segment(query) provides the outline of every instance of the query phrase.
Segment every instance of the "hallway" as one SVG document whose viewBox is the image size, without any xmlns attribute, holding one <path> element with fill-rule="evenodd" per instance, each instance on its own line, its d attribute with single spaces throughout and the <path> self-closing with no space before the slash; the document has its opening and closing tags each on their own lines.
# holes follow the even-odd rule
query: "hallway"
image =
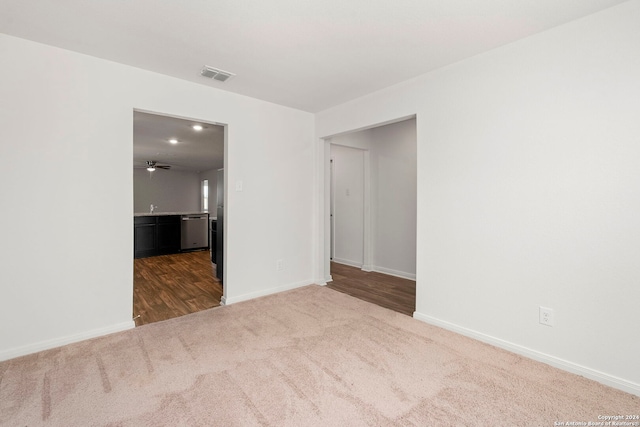
<svg viewBox="0 0 640 427">
<path fill-rule="evenodd" d="M 350 295 L 360 299 L 412 317 L 415 310 L 416 282 L 414 281 L 376 272 L 364 272 L 359 268 L 332 262 L 331 267 L 332 282 L 328 283 L 327 287 Z"/>
</svg>

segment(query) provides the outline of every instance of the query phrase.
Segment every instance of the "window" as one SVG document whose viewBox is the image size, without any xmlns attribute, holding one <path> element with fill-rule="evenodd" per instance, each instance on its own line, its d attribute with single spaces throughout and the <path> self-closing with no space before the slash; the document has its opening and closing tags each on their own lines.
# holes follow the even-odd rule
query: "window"
<svg viewBox="0 0 640 427">
<path fill-rule="evenodd" d="M 202 180 L 202 211 L 204 212 L 208 212 L 209 208 L 209 184 L 207 179 L 203 179 L 205 180 Z"/>
</svg>

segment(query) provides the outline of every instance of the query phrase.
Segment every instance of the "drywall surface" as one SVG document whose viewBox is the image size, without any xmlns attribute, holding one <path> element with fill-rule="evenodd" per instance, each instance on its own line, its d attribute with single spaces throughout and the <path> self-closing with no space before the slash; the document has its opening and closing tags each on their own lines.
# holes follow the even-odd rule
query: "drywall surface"
<svg viewBox="0 0 640 427">
<path fill-rule="evenodd" d="M 134 185 L 134 213 L 149 213 L 151 203 L 155 208 L 154 212 L 201 212 L 201 185 L 198 173 L 194 172 L 158 169 L 149 173 L 145 168 L 134 169 L 133 175 Z"/>
<path fill-rule="evenodd" d="M 417 296 L 415 317 L 477 337 L 619 387 L 640 394 L 638 306 L 640 299 L 640 180 L 638 174 L 640 123 L 640 1 L 632 1 L 316 114 L 316 133 L 322 138 L 417 114 Z M 555 310 L 555 326 L 549 327 L 538 323 L 539 305 Z M 322 242 L 326 232 L 321 228 L 317 238 Z M 326 207 L 320 202 L 317 213 L 321 215 Z"/>
<path fill-rule="evenodd" d="M 231 191 L 226 192 L 225 296 L 228 303 L 312 282 L 313 196 L 314 170 L 313 115 L 261 101 L 26 40 L 0 34 L 0 99 L 5 107 L 0 117 L 0 157 L 5 165 L 0 170 L 0 192 L 4 205 L 13 207 L 0 212 L 1 223 L 6 224 L 1 247 L 0 360 L 84 338 L 132 327 L 133 241 L 133 165 L 132 142 L 134 109 L 179 117 L 227 124 L 226 170 Z M 284 270 L 276 271 L 276 259 L 284 259 Z M 243 181 L 243 191 L 234 191 L 238 181 Z M 109 167 L 95 168 L 96 161 Z"/>
<path fill-rule="evenodd" d="M 417 198 L 416 123 L 415 119 L 408 120 L 371 129 L 372 144 L 370 153 L 372 188 L 372 201 L 373 257 L 373 270 L 415 279 L 416 267 L 416 230 Z"/>
</svg>

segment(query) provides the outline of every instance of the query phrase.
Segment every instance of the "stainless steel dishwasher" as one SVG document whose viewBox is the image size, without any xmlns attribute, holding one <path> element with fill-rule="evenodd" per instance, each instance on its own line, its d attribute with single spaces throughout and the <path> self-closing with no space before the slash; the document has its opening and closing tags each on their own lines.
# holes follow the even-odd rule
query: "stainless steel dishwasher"
<svg viewBox="0 0 640 427">
<path fill-rule="evenodd" d="M 205 249 L 209 247 L 208 230 L 208 214 L 190 214 L 186 215 L 181 215 L 181 250 L 186 250 Z"/>
</svg>

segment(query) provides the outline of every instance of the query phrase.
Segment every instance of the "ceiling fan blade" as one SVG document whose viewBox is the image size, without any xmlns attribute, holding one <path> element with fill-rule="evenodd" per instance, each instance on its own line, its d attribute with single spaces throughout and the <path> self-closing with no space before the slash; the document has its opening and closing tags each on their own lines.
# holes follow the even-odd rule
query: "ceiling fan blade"
<svg viewBox="0 0 640 427">
<path fill-rule="evenodd" d="M 160 169 L 164 169 L 167 170 L 171 168 L 171 166 L 167 165 L 156 165 L 155 167 Z"/>
</svg>

